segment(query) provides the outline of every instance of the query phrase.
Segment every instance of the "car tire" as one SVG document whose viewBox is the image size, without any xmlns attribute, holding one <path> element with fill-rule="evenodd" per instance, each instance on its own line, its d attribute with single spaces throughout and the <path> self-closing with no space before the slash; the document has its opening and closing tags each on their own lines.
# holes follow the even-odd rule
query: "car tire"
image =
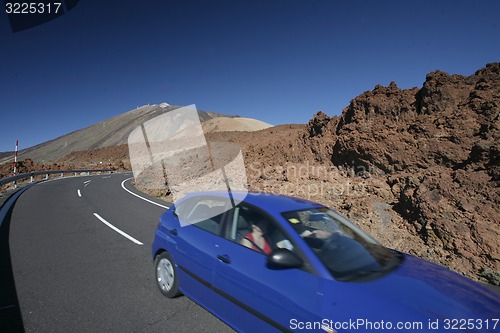
<svg viewBox="0 0 500 333">
<path fill-rule="evenodd" d="M 179 296 L 180 292 L 178 286 L 179 283 L 177 274 L 177 270 L 175 264 L 170 255 L 166 252 L 163 252 L 156 256 L 154 263 L 155 271 L 155 276 L 157 285 L 160 291 L 165 297 L 172 298 Z"/>
</svg>

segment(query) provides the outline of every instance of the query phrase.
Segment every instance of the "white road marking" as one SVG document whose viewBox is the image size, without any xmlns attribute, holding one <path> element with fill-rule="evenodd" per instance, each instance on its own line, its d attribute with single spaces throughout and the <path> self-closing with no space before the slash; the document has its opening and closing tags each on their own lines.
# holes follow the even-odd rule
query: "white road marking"
<svg viewBox="0 0 500 333">
<path fill-rule="evenodd" d="M 161 207 L 167 209 L 169 209 L 169 207 L 155 202 L 146 198 L 143 197 L 131 191 L 124 186 L 124 183 L 129 180 L 133 178 L 133 176 L 122 181 L 121 185 L 124 190 L 137 197 L 150 203 Z"/>
<path fill-rule="evenodd" d="M 88 180 L 84 182 L 84 187 L 86 187 L 91 181 L 92 180 Z"/>
<path fill-rule="evenodd" d="M 78 196 L 81 197 L 82 197 L 80 189 L 78 189 L 77 192 Z"/>
<path fill-rule="evenodd" d="M 139 245 L 143 245 L 143 243 L 134 238 L 121 230 L 115 227 L 115 226 L 108 222 L 106 220 L 96 213 L 93 213 L 96 218 L 97 218 L 106 225 L 126 238 Z"/>
</svg>

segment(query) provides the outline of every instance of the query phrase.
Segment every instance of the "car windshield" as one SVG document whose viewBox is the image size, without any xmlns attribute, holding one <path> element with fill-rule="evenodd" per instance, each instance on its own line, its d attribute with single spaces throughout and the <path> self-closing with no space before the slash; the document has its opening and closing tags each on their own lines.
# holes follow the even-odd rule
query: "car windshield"
<svg viewBox="0 0 500 333">
<path fill-rule="evenodd" d="M 397 252 L 384 247 L 371 237 L 354 225 L 346 218 L 334 211 L 325 207 L 282 213 L 283 217 L 289 222 L 336 279 L 342 281 L 359 281 L 370 280 L 382 276 L 396 268 L 402 260 L 402 256 Z"/>
</svg>

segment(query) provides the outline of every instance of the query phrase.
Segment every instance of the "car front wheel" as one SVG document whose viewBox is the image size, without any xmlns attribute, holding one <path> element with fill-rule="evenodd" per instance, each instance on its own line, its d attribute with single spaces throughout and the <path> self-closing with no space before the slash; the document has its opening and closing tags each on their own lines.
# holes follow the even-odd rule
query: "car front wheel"
<svg viewBox="0 0 500 333">
<path fill-rule="evenodd" d="M 155 258 L 155 271 L 157 284 L 162 294 L 168 298 L 172 298 L 180 295 L 178 287 L 178 281 L 176 268 L 174 262 L 171 257 L 167 252 L 163 252 Z"/>
</svg>

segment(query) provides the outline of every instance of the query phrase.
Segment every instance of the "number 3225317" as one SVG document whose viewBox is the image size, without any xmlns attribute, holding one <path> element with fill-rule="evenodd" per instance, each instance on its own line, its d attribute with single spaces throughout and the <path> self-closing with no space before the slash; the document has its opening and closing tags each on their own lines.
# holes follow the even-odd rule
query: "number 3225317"
<svg viewBox="0 0 500 333">
<path fill-rule="evenodd" d="M 5 7 L 6 14 L 57 14 L 61 8 L 61 2 L 47 3 L 38 3 L 34 2 L 30 3 L 18 2 L 12 2 L 14 3 L 6 2 Z"/>
</svg>

